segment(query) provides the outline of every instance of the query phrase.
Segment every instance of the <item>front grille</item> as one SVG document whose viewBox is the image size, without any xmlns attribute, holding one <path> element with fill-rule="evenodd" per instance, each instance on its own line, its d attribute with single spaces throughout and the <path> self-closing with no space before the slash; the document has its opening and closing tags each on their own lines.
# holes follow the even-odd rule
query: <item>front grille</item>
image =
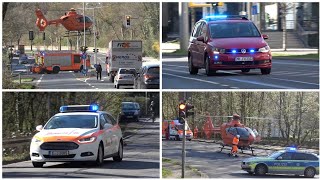
<svg viewBox="0 0 320 180">
<path fill-rule="evenodd" d="M 226 54 L 250 54 L 251 53 L 250 50 L 254 50 L 254 52 L 253 53 L 259 52 L 257 51 L 260 49 L 245 49 L 246 51 L 246 53 L 242 53 L 241 50 L 243 49 L 227 49 L 225 51 Z M 233 53 L 234 50 L 237 52 L 235 53 Z"/>
<path fill-rule="evenodd" d="M 73 142 L 47 142 L 45 143 L 44 143 L 39 147 L 43 150 L 73 150 L 78 148 L 79 146 L 79 145 Z"/>
<path fill-rule="evenodd" d="M 222 65 L 258 65 L 263 64 L 266 62 L 264 61 L 236 61 L 238 62 L 234 61 L 222 61 Z"/>
<path fill-rule="evenodd" d="M 134 115 L 134 113 L 132 112 L 126 112 L 123 114 L 128 115 Z"/>
<path fill-rule="evenodd" d="M 58 156 L 46 155 L 42 155 L 46 158 L 74 158 L 76 154 L 72 154 L 68 155 L 62 155 Z"/>
</svg>

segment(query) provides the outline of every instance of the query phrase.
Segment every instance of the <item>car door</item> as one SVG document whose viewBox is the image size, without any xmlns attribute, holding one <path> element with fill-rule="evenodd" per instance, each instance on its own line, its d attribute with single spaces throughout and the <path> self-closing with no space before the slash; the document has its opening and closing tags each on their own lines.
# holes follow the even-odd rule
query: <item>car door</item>
<svg viewBox="0 0 320 180">
<path fill-rule="evenodd" d="M 304 171 L 307 166 L 308 168 L 307 164 L 308 160 L 309 162 L 311 161 L 307 159 L 309 159 L 306 153 L 302 153 L 299 152 L 295 153 L 294 152 L 292 159 L 292 166 L 294 166 L 295 170 L 296 173 L 299 174 L 304 174 Z"/>
<path fill-rule="evenodd" d="M 269 172 L 271 173 L 282 174 L 286 174 L 291 171 L 291 166 L 293 165 L 291 159 L 292 161 L 293 152 L 285 152 L 280 155 L 271 163 L 270 162 L 269 168 Z"/>
<path fill-rule="evenodd" d="M 205 53 L 207 46 L 208 35 L 207 37 L 208 28 L 207 25 L 204 21 L 201 25 L 201 31 L 199 33 L 199 38 L 201 35 L 204 39 L 204 41 L 197 41 L 198 43 L 199 60 L 199 64 L 200 66 L 204 66 Z"/>
<path fill-rule="evenodd" d="M 111 140 L 112 135 L 111 128 L 107 127 L 107 121 L 102 113 L 100 116 L 100 130 L 102 130 L 103 131 L 102 136 L 102 138 L 104 146 L 104 155 L 107 156 L 113 154 L 111 153 L 110 153 L 112 149 L 112 138 Z"/>
<path fill-rule="evenodd" d="M 107 121 L 107 123 L 108 123 L 112 126 L 111 130 L 111 134 L 109 135 L 111 135 L 110 140 L 111 138 L 111 150 L 112 154 L 117 153 L 118 151 L 118 147 L 120 139 L 119 139 L 117 131 L 117 128 L 114 123 L 113 118 L 110 114 L 104 114 L 104 116 Z"/>
<path fill-rule="evenodd" d="M 199 32 L 201 24 L 201 22 L 197 22 L 194 27 L 190 38 L 189 41 L 190 45 L 189 46 L 191 47 L 189 47 L 191 54 L 190 53 L 192 60 L 193 58 L 193 63 L 196 67 L 198 63 L 199 65 L 198 58 L 199 60 L 199 55 L 197 43 L 197 39 Z"/>
</svg>

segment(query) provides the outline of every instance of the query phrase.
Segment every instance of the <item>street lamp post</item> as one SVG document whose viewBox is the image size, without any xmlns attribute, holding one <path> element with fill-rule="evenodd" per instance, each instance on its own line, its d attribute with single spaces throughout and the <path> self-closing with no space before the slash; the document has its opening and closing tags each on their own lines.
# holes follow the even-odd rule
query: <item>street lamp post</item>
<svg viewBox="0 0 320 180">
<path fill-rule="evenodd" d="M 94 61 L 96 65 L 97 63 L 97 56 L 96 41 L 96 30 L 95 15 L 95 8 L 93 8 L 93 24 L 94 38 L 94 50 L 95 48 L 94 55 Z"/>
</svg>

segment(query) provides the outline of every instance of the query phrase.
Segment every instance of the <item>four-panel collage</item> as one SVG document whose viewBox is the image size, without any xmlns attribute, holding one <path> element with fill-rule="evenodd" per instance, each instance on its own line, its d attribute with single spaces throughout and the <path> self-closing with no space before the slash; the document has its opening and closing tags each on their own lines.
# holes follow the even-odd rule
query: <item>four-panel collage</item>
<svg viewBox="0 0 320 180">
<path fill-rule="evenodd" d="M 63 178 L 148 179 L 179 179 L 183 178 L 206 179 L 254 179 L 319 178 L 319 92 L 319 2 L 294 1 L 272 2 L 202 1 L 184 2 L 177 0 L 169 2 L 162 0 L 138 1 L 109 1 L 33 2 L 28 0 L 24 2 L 14 1 L 2 3 L 2 62 L 1 120 L 2 126 L 2 178 L 29 179 Z"/>
</svg>

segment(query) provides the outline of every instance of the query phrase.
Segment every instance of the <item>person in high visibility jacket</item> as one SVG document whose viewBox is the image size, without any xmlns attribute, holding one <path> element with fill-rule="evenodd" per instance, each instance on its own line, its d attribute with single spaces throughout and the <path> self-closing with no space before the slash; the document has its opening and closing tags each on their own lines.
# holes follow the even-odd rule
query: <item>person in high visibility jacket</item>
<svg viewBox="0 0 320 180">
<path fill-rule="evenodd" d="M 240 135 L 236 135 L 233 139 L 232 143 L 232 147 L 230 155 L 237 157 L 238 157 L 237 154 L 238 150 L 238 146 Z"/>
</svg>

